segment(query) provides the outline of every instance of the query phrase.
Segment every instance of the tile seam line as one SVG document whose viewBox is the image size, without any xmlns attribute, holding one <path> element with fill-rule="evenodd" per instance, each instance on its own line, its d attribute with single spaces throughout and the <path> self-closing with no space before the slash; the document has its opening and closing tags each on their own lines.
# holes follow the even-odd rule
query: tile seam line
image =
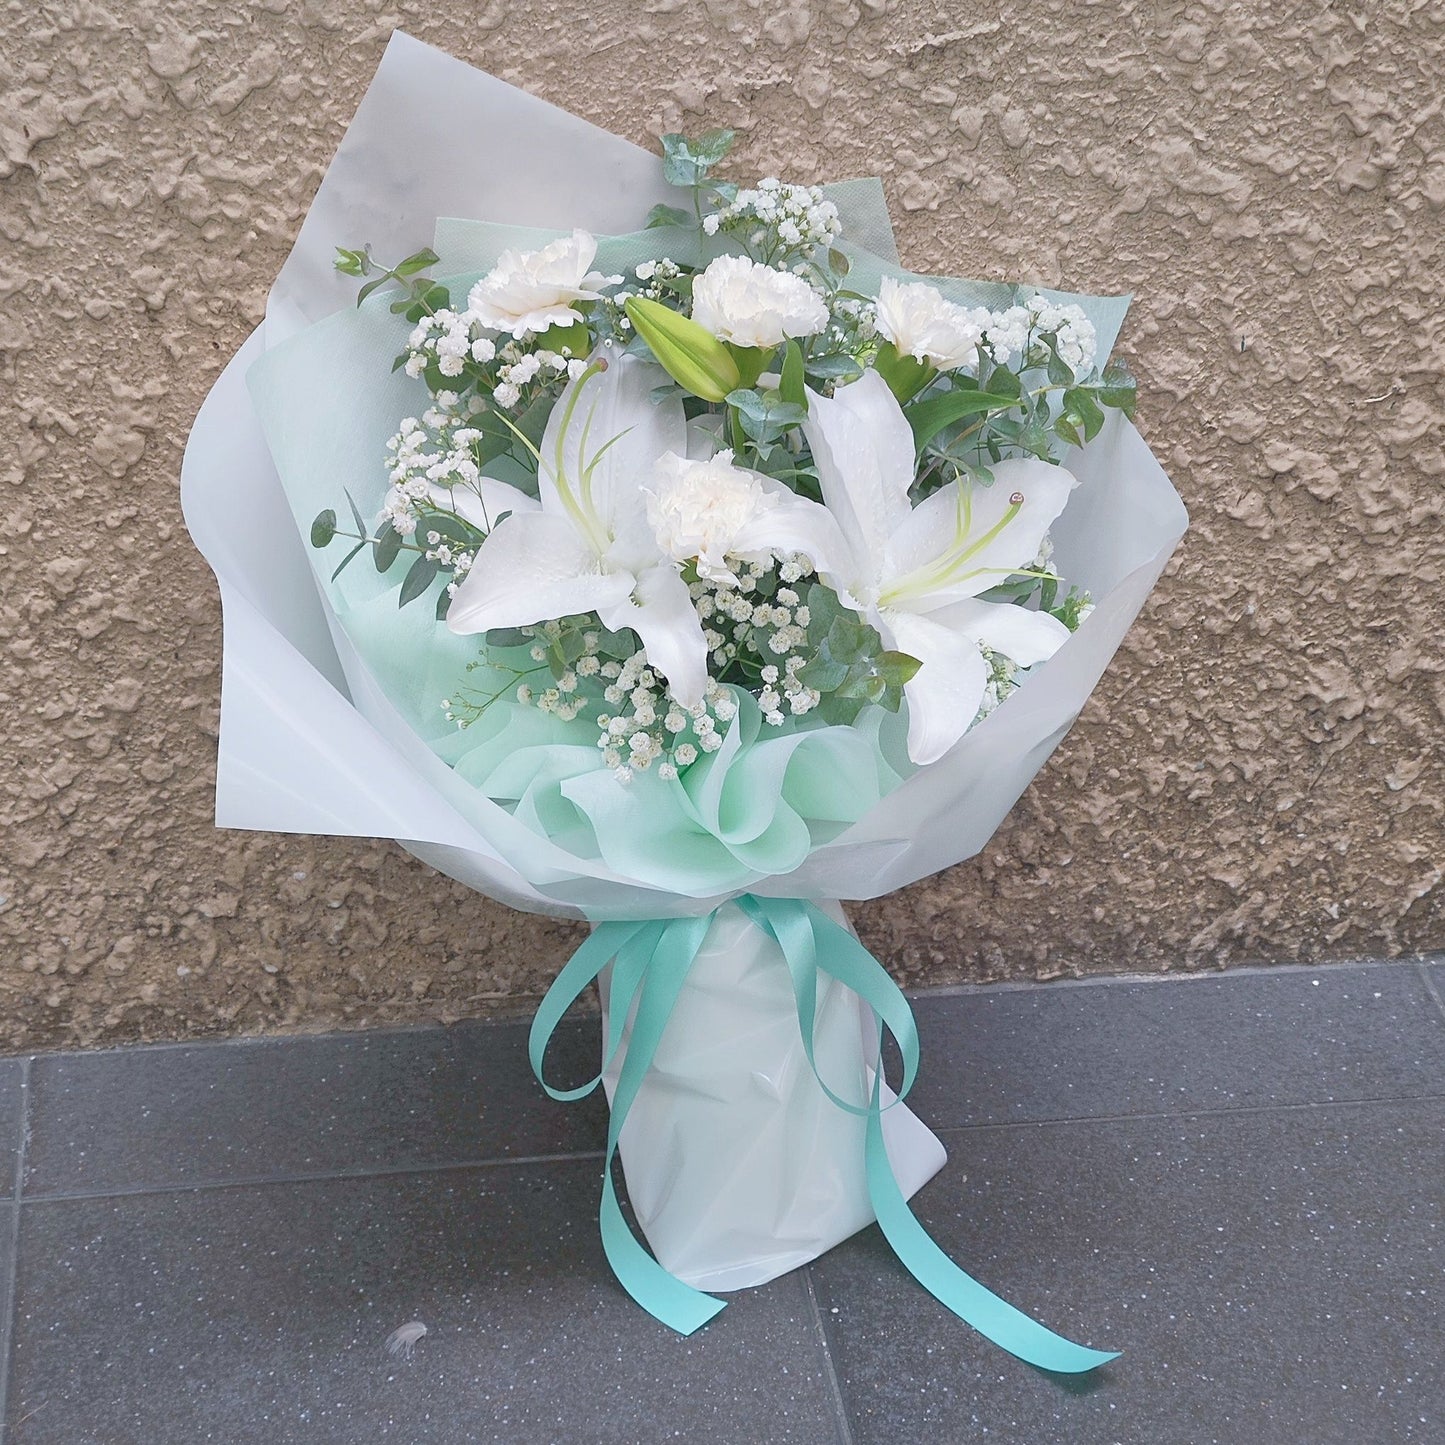
<svg viewBox="0 0 1445 1445">
<path fill-rule="evenodd" d="M 32 1106 L 30 1082 L 31 1059 L 25 1058 L 21 1069 L 20 1135 L 15 1157 L 15 1179 L 10 1199 L 11 1213 L 8 1242 L 10 1259 L 9 1277 L 0 1306 L 0 1441 L 8 1432 L 8 1400 L 15 1331 L 15 1315 L 19 1267 L 19 1249 L 21 1208 L 31 1126 L 31 1110 Z"/>
<path fill-rule="evenodd" d="M 1123 1122 L 1246 1116 L 1276 1113 L 1300 1113 L 1319 1110 L 1402 1106 L 1445 1103 L 1445 1093 L 1407 1096 L 1392 1095 L 1355 1099 L 1306 1101 L 1288 1104 L 1271 1104 L 1071 1116 L 929 1126 L 937 1135 L 970 1133 L 988 1130 L 1072 1126 Z"/>
<path fill-rule="evenodd" d="M 1239 978 L 1334 974 L 1382 968 L 1391 969 L 1442 961 L 1442 955 L 1430 953 L 1393 959 L 1369 958 L 1331 960 L 1308 964 L 1245 964 L 1219 969 L 1177 970 L 1159 973 L 1113 973 L 1043 980 L 1029 979 L 949 984 L 903 989 L 910 1001 L 1020 992 L 1059 992 L 1122 985 L 1188 983 L 1209 980 L 1224 982 Z M 525 1012 L 509 1013 L 489 1017 L 463 1018 L 449 1024 L 437 1021 L 395 1022 L 318 1032 L 275 1033 L 151 1041 L 137 1040 L 94 1048 L 57 1048 L 0 1053 L 0 1057 L 46 1062 L 193 1049 L 238 1049 L 246 1047 L 406 1037 L 410 1035 L 527 1025 L 531 1015 Z M 601 1015 L 594 1009 L 568 1016 L 564 1022 L 594 1024 Z"/>
<path fill-rule="evenodd" d="M 1434 1003 L 1443 1020 L 1445 1020 L 1445 1001 L 1431 976 L 1430 965 L 1435 960 L 1424 958 L 1417 960 L 1416 966 L 1418 974 L 1428 995 Z"/>
<path fill-rule="evenodd" d="M 812 1325 L 821 1351 L 825 1381 L 834 1417 L 838 1445 L 854 1445 L 854 1438 L 839 1376 L 833 1360 L 831 1344 L 816 1295 L 812 1273 L 812 1265 L 810 1261 L 800 1269 Z"/>
<path fill-rule="evenodd" d="M 492 1159 L 417 1163 L 378 1168 L 246 1176 L 224 1180 L 179 1181 L 105 1188 L 42 1191 L 22 1194 L 17 1201 L 26 1206 L 114 1198 L 126 1198 L 314 1183 L 343 1182 L 451 1172 L 468 1172 L 603 1160 L 604 1150 L 514 1156 Z M 959 1135 L 987 1130 L 1085 1126 L 1094 1124 L 1303 1112 L 1312 1110 L 1445 1103 L 1445 1095 L 1384 1096 L 1361 1099 L 1250 1106 L 1053 1117 L 1045 1119 L 1001 1121 L 930 1126 L 937 1135 Z"/>
<path fill-rule="evenodd" d="M 475 1172 L 512 1167 L 527 1167 L 604 1160 L 604 1150 L 509 1156 L 505 1158 L 440 1162 L 431 1161 L 377 1168 L 242 1176 L 234 1179 L 211 1179 L 188 1182 L 179 1181 L 105 1188 L 42 1191 L 23 1194 L 22 1201 L 27 1206 L 88 1200 L 138 1197 L 167 1194 L 185 1194 L 260 1187 L 332 1182 L 348 1182 L 460 1171 Z"/>
</svg>

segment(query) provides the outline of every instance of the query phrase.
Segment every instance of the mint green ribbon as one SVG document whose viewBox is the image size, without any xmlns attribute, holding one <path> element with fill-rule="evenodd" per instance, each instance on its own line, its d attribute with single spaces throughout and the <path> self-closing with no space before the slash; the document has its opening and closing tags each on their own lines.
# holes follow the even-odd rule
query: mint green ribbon
<svg viewBox="0 0 1445 1445">
<path fill-rule="evenodd" d="M 819 1084 L 838 1107 L 866 1118 L 865 1168 L 870 1203 L 883 1234 L 904 1266 L 942 1304 L 993 1342 L 1032 1365 L 1056 1372 L 1081 1373 L 1118 1357 L 1068 1341 L 1002 1300 L 957 1267 L 935 1244 L 909 1208 L 888 1161 L 882 1128 L 882 1031 L 893 1035 L 904 1064 L 898 1099 L 906 1097 L 918 1072 L 919 1041 L 909 1002 L 876 959 L 847 931 L 806 900 L 764 898 L 748 895 L 735 900 L 752 923 L 776 941 L 789 969 L 804 1050 Z M 559 974 L 539 1007 L 530 1032 L 529 1055 L 534 1072 L 548 1095 L 560 1101 L 576 1100 L 595 1090 L 620 1049 L 623 1029 L 636 1001 L 631 1035 L 612 1100 L 599 1219 L 604 1252 L 618 1280 L 638 1304 L 677 1332 L 690 1335 L 725 1307 L 725 1301 L 681 1283 L 646 1251 L 626 1223 L 613 1184 L 612 1164 L 626 1116 L 650 1067 L 681 989 L 711 925 L 712 914 L 697 918 L 600 923 Z M 878 1021 L 879 1052 L 869 1103 L 863 1108 L 838 1096 L 820 1076 L 815 1059 L 814 1035 L 820 972 L 852 990 L 872 1009 Z M 544 1076 L 544 1055 L 558 1022 L 609 962 L 614 963 L 603 1069 L 589 1082 L 571 1089 L 553 1089 Z"/>
</svg>

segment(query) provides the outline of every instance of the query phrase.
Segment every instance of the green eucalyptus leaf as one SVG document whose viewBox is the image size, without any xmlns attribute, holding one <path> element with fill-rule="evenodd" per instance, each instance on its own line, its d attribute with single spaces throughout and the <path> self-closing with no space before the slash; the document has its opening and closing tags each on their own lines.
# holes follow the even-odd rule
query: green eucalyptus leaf
<svg viewBox="0 0 1445 1445">
<path fill-rule="evenodd" d="M 347 489 L 344 493 L 348 502 L 359 534 L 364 538 L 369 535 L 367 526 L 355 501 Z"/>
<path fill-rule="evenodd" d="M 488 649 L 504 649 L 529 646 L 535 641 L 532 636 L 517 628 L 496 628 L 488 630 L 485 634 L 485 644 Z"/>
<path fill-rule="evenodd" d="M 833 692 L 848 676 L 848 666 L 844 663 L 835 661 L 818 654 L 809 660 L 798 672 L 798 678 L 806 686 L 825 694 Z"/>
<path fill-rule="evenodd" d="M 475 547 L 484 539 L 485 533 L 460 517 L 449 512 L 430 512 L 419 524 L 418 529 L 423 534 L 434 531 L 448 542 L 454 542 L 466 547 Z"/>
<path fill-rule="evenodd" d="M 707 130 L 689 143 L 689 149 L 693 157 L 706 166 L 716 165 L 724 159 L 733 145 L 735 137 L 735 131 L 726 127 Z"/>
<path fill-rule="evenodd" d="M 335 581 L 341 573 L 368 544 L 365 540 L 357 544 L 340 562 L 331 575 L 331 580 Z"/>
<path fill-rule="evenodd" d="M 664 179 L 669 184 L 680 187 L 690 188 L 698 184 L 705 171 L 690 156 L 669 154 L 664 157 L 663 166 Z"/>
<path fill-rule="evenodd" d="M 877 659 L 878 673 L 890 688 L 901 688 L 915 677 L 922 665 L 920 660 L 904 652 L 891 650 L 880 653 Z"/>
<path fill-rule="evenodd" d="M 325 509 L 316 516 L 312 523 L 310 531 L 310 542 L 313 548 L 321 549 L 329 545 L 336 535 L 338 519 L 334 509 Z"/>
<path fill-rule="evenodd" d="M 651 208 L 646 219 L 645 229 L 678 226 L 687 226 L 693 224 L 695 218 L 688 212 L 680 208 L 658 203 Z"/>
<path fill-rule="evenodd" d="M 806 372 L 809 377 L 825 381 L 829 380 L 840 381 L 852 380 L 862 375 L 864 366 L 853 357 L 845 353 L 836 353 L 831 355 L 808 359 L 806 363 Z"/>
<path fill-rule="evenodd" d="M 382 524 L 375 540 L 373 558 L 376 569 L 379 573 L 385 573 L 396 561 L 402 547 L 402 538 L 389 521 Z"/>
<path fill-rule="evenodd" d="M 400 262 L 395 268 L 395 274 L 399 277 L 407 277 L 418 274 L 430 266 L 438 263 L 440 259 L 434 251 L 429 248 L 425 248 Z"/>
<path fill-rule="evenodd" d="M 422 554 L 417 556 L 404 579 L 399 592 L 398 606 L 403 606 L 423 595 L 437 575 L 440 569 L 436 560 Z"/>
</svg>

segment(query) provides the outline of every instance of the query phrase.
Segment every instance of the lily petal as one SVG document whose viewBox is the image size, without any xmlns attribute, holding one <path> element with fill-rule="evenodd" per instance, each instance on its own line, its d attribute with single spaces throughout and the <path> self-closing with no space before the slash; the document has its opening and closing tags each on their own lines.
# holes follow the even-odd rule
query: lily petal
<svg viewBox="0 0 1445 1445">
<path fill-rule="evenodd" d="M 732 544 L 737 555 L 800 553 L 808 557 L 818 573 L 850 572 L 851 551 L 836 520 L 826 507 L 794 493 L 787 487 L 770 479 L 759 478 L 762 489 L 775 504 L 739 528 Z"/>
<path fill-rule="evenodd" d="M 1064 468 L 1034 459 L 1015 459 L 995 464 L 991 486 L 969 481 L 949 483 L 916 507 L 887 541 L 884 598 L 922 612 L 983 592 L 1002 581 L 1009 573 L 1028 566 L 1037 555 L 1046 532 L 1064 508 L 1077 479 Z"/>
<path fill-rule="evenodd" d="M 976 641 L 965 633 L 956 631 L 929 617 L 893 609 L 880 609 L 876 621 L 887 644 L 920 660 L 920 669 L 904 688 L 909 714 L 908 753 L 913 762 L 921 766 L 934 762 L 957 742 L 976 717 L 988 680 L 988 671 Z"/>
<path fill-rule="evenodd" d="M 814 456 L 824 501 L 836 518 L 858 561 L 874 576 L 881 572 L 884 542 L 911 514 L 908 493 L 915 477 L 915 449 L 911 429 L 890 389 L 878 374 L 870 368 L 858 380 L 839 388 L 831 399 L 810 392 L 803 430 Z"/>
<path fill-rule="evenodd" d="M 1055 617 L 1010 603 L 992 603 L 969 598 L 928 614 L 930 619 L 974 638 L 1013 660 L 1021 667 L 1028 667 L 1050 658 L 1071 635 L 1069 629 Z"/>
<path fill-rule="evenodd" d="M 607 360 L 606 371 L 585 373 L 568 384 L 551 411 L 539 450 L 539 492 L 544 510 L 570 517 L 579 531 L 591 538 L 599 555 L 605 553 L 621 522 L 645 511 L 638 480 L 650 476 L 655 459 L 666 451 L 684 452 L 688 432 L 681 400 L 673 397 L 654 405 L 651 390 L 669 380 L 661 368 L 612 349 L 598 352 L 593 360 Z"/>
<path fill-rule="evenodd" d="M 567 519 L 536 511 L 512 515 L 496 527 L 478 550 L 475 563 L 458 588 L 446 616 L 450 631 L 466 635 L 498 628 L 525 626 L 570 615 L 614 607 L 629 596 L 634 580 L 628 573 L 602 573 L 597 555 L 586 546 Z"/>
<path fill-rule="evenodd" d="M 603 623 L 612 630 L 630 628 L 636 632 L 646 650 L 649 663 L 667 677 L 674 697 L 687 708 L 701 702 L 706 692 L 708 647 L 686 583 L 670 563 L 663 563 L 641 572 L 629 594 L 596 609 Z"/>
<path fill-rule="evenodd" d="M 484 532 L 490 532 L 504 513 L 536 512 L 539 508 L 539 502 L 514 486 L 483 476 L 476 485 L 467 484 L 445 487 L 435 483 L 428 483 L 428 497 L 435 506 L 450 511 Z"/>
</svg>

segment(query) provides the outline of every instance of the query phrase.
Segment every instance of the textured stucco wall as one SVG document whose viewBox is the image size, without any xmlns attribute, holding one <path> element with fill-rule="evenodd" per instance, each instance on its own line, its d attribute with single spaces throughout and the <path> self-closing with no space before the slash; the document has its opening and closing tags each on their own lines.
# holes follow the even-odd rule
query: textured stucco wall
<svg viewBox="0 0 1445 1445">
<path fill-rule="evenodd" d="M 867 941 L 910 982 L 1406 952 L 1445 945 L 1442 915 L 1442 439 L 1445 6 L 1401 0 L 966 3 L 962 0 L 481 0 L 465 6 L 338 0 L 140 4 L 135 0 L 10 1 L 0 8 L 0 690 L 7 744 L 0 799 L 0 1040 L 15 1046 L 449 1016 L 526 1003 L 566 953 L 572 930 L 508 912 L 430 873 L 390 844 L 215 833 L 210 822 L 220 631 L 213 581 L 181 526 L 176 479 L 187 428 L 210 382 L 247 332 L 394 24 L 644 144 L 664 129 L 730 123 L 742 134 L 737 171 L 816 179 L 882 174 L 908 265 L 1138 294 L 1122 344 L 1143 381 L 1142 427 L 1187 499 L 1195 522 L 1172 571 L 1069 740 L 980 860 L 858 913 Z"/>
</svg>

